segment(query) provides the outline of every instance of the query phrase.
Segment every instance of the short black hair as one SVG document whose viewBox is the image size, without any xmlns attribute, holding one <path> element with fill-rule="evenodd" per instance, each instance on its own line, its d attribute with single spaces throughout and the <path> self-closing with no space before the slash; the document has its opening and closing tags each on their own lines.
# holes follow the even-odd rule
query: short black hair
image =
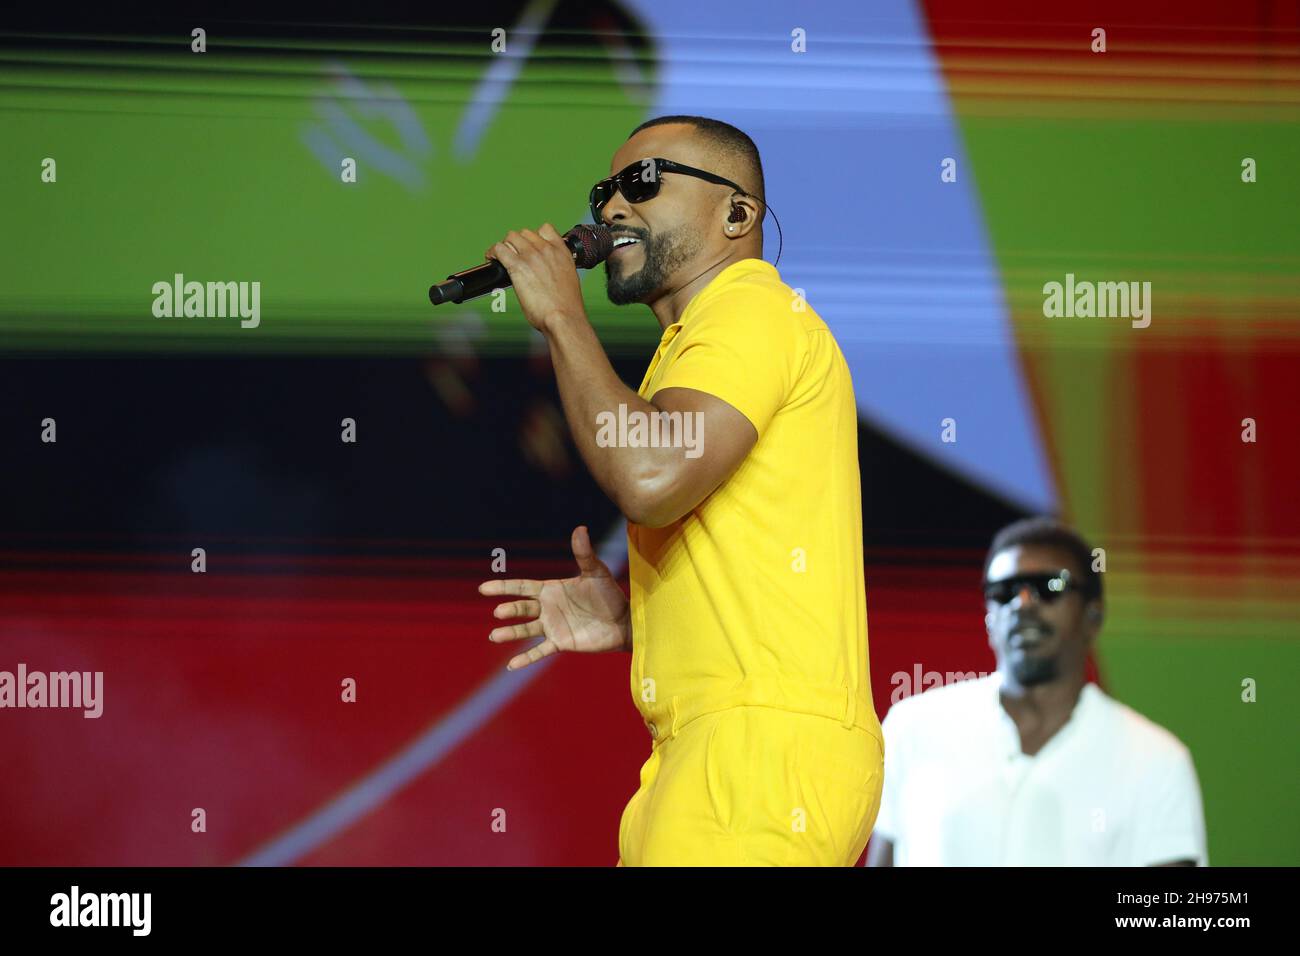
<svg viewBox="0 0 1300 956">
<path fill-rule="evenodd" d="M 1084 600 L 1101 600 L 1103 591 L 1102 576 L 1093 567 L 1093 550 L 1078 532 L 1055 519 L 1047 516 L 1035 516 L 1018 520 L 1000 530 L 995 536 L 986 557 L 984 568 L 984 577 L 986 581 L 989 568 L 995 556 L 1005 550 L 1020 545 L 1034 545 L 1054 547 L 1069 553 L 1074 559 L 1083 575 L 1082 585 Z"/>
<path fill-rule="evenodd" d="M 748 192 L 765 203 L 765 185 L 760 154 L 754 142 L 746 133 L 727 123 L 706 117 L 687 115 L 669 115 L 655 118 L 641 124 L 629 134 L 628 139 L 645 129 L 661 125 L 684 124 L 694 127 L 709 146 L 723 152 L 738 156 L 742 167 L 746 172 L 746 177 L 755 188 Z M 742 178 L 739 183 L 744 187 L 747 183 Z"/>
</svg>

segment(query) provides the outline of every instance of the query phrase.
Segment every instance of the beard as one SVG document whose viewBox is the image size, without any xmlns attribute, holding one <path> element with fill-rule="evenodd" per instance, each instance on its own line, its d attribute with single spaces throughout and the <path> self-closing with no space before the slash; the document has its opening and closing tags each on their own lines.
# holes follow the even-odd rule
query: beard
<svg viewBox="0 0 1300 956">
<path fill-rule="evenodd" d="M 1019 685 L 1026 688 L 1056 681 L 1060 674 L 1059 664 L 1056 657 L 1043 657 L 1023 656 L 1014 662 L 1011 668 L 1012 675 Z"/>
<path fill-rule="evenodd" d="M 639 271 L 627 275 L 625 265 L 612 266 L 606 258 L 607 295 L 614 305 L 623 305 L 647 301 L 657 292 L 666 287 L 669 277 L 680 267 L 695 257 L 702 245 L 702 236 L 684 225 L 672 231 L 648 239 L 642 236 L 644 262 Z"/>
</svg>

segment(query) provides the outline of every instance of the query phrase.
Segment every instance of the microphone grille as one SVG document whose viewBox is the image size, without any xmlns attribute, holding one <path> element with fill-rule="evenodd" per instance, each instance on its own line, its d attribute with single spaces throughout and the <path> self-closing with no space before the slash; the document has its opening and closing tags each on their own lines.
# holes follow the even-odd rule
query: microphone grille
<svg viewBox="0 0 1300 956">
<path fill-rule="evenodd" d="M 574 263 L 578 268 L 589 269 L 603 261 L 609 256 L 613 248 L 613 238 L 608 227 L 602 224 L 581 224 L 574 227 L 568 234 L 578 241 Z"/>
</svg>

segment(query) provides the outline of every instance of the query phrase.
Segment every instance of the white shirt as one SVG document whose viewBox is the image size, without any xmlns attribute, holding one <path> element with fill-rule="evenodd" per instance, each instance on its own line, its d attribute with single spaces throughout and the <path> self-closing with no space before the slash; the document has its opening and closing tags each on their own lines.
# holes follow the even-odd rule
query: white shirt
<svg viewBox="0 0 1300 956">
<path fill-rule="evenodd" d="M 884 788 L 875 833 L 893 842 L 895 866 L 1143 866 L 1189 859 L 1208 864 L 1200 789 L 1189 751 L 1173 734 L 1110 697 L 1094 684 L 1085 685 L 1069 721 L 1032 757 L 1021 753 L 1018 729 L 999 701 L 1000 673 L 960 682 L 903 699 L 891 707 L 882 726 L 885 739 Z"/>
</svg>

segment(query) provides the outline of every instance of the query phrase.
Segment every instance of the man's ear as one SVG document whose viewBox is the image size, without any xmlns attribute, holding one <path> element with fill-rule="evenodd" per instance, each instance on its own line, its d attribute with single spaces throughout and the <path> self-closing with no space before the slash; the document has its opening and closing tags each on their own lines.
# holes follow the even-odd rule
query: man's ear
<svg viewBox="0 0 1300 956">
<path fill-rule="evenodd" d="M 729 204 L 725 221 L 725 232 L 728 238 L 738 238 L 757 226 L 762 220 L 761 204 L 754 198 L 744 193 L 736 192 L 729 197 Z"/>
<path fill-rule="evenodd" d="M 1094 634 L 1099 631 L 1104 619 L 1104 609 L 1099 601 L 1091 601 L 1088 606 L 1085 613 L 1086 619 Z"/>
</svg>

